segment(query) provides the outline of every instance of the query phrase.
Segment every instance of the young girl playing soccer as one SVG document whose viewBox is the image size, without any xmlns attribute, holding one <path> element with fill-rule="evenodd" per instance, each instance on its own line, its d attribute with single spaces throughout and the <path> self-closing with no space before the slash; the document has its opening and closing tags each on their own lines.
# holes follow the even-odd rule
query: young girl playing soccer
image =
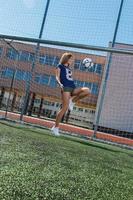
<svg viewBox="0 0 133 200">
<path fill-rule="evenodd" d="M 80 88 L 76 88 L 72 76 L 72 71 L 70 67 L 70 66 L 72 62 L 72 54 L 70 53 L 64 53 L 61 58 L 56 70 L 56 79 L 61 89 L 62 97 L 62 107 L 58 113 L 56 117 L 55 125 L 51 129 L 54 135 L 59 136 L 59 124 L 63 116 L 68 109 L 71 111 L 72 111 L 74 106 L 77 101 L 89 95 L 90 92 L 89 88 L 85 87 Z"/>
</svg>

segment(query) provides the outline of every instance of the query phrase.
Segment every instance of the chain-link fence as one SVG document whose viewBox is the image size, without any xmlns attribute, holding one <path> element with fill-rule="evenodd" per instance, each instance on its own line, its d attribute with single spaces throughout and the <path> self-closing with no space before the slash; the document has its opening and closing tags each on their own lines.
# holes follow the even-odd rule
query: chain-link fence
<svg viewBox="0 0 133 200">
<path fill-rule="evenodd" d="M 73 111 L 69 115 L 69 119 L 67 112 L 62 121 L 65 126 L 75 125 L 73 127 L 81 128 L 85 134 L 85 136 L 88 130 L 88 136 L 95 139 L 132 146 L 133 144 L 133 132 L 132 117 L 133 113 L 132 108 L 132 98 L 133 94 L 132 89 L 132 79 L 133 69 L 132 65 L 133 57 L 133 47 L 125 44 L 115 44 L 115 48 L 112 48 L 110 43 L 108 48 L 104 48 L 92 46 L 86 46 L 75 44 L 47 41 L 34 40 L 26 38 L 14 38 L 14 41 L 6 37 L 0 41 L 1 56 L 0 69 L 0 102 L 1 116 L 8 118 L 22 121 L 25 120 L 25 116 L 32 116 L 31 123 L 37 122 L 38 117 L 41 121 L 45 120 L 49 123 L 55 120 L 56 115 L 61 106 L 61 92 L 56 82 L 55 74 L 55 70 L 61 56 L 65 52 L 71 52 L 73 55 L 73 71 L 76 87 L 88 87 L 90 90 L 90 95 L 76 104 Z M 87 69 L 83 63 L 83 58 L 91 58 L 93 65 Z M 39 49 L 36 48 L 39 43 Z"/>
</svg>

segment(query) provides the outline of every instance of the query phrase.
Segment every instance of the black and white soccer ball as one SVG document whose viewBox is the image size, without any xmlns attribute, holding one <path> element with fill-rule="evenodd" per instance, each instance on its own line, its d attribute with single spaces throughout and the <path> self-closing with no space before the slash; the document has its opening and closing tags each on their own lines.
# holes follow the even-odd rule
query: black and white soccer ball
<svg viewBox="0 0 133 200">
<path fill-rule="evenodd" d="M 83 60 L 83 64 L 86 68 L 90 68 L 93 67 L 94 64 L 93 63 L 91 58 L 86 58 Z"/>
</svg>

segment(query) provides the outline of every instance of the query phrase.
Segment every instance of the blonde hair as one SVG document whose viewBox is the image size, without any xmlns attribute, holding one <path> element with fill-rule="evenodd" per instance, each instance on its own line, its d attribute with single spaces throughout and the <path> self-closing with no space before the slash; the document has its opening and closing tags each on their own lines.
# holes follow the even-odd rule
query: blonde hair
<svg viewBox="0 0 133 200">
<path fill-rule="evenodd" d="M 68 61 L 72 56 L 72 54 L 70 53 L 64 53 L 61 58 L 60 60 L 60 64 L 66 64 Z"/>
</svg>

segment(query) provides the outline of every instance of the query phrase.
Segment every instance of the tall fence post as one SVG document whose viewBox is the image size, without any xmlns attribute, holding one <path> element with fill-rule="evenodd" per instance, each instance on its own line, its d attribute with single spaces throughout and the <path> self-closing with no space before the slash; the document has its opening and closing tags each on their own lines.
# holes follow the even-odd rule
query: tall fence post
<svg viewBox="0 0 133 200">
<path fill-rule="evenodd" d="M 26 89 L 24 102 L 20 116 L 20 121 L 24 120 L 23 119 L 23 116 L 26 109 L 27 111 L 28 104 L 28 100 L 30 92 L 31 83 L 33 76 L 33 74 L 36 63 L 37 60 L 40 47 L 40 43 L 38 41 L 35 49 L 35 56 L 33 60 L 31 71 L 31 76 L 28 80 L 26 84 Z M 46 6 L 44 14 L 42 23 L 39 35 L 39 39 L 43 38 L 42 37 L 44 26 L 46 19 L 47 14 L 49 6 L 50 0 L 47 0 Z"/>
<path fill-rule="evenodd" d="M 15 70 L 13 71 L 13 75 L 11 81 L 11 85 L 10 86 L 8 98 L 5 112 L 5 118 L 7 118 L 7 115 L 10 101 L 12 91 L 15 79 L 17 70 L 15 66 Z M 19 52 L 15 47 L 10 44 L 12 43 L 7 42 L 4 40 L 16 53 L 17 54 L 16 63 L 17 66 L 19 59 Z"/>
</svg>

